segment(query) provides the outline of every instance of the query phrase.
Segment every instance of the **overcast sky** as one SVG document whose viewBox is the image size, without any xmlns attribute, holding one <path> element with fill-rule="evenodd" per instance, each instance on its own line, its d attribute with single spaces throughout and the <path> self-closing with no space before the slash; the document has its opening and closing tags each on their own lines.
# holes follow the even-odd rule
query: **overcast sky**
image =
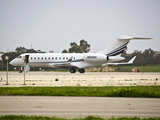
<svg viewBox="0 0 160 120">
<path fill-rule="evenodd" d="M 0 0 L 0 52 L 5 52 L 14 51 L 16 47 L 20 47 L 21 46 L 30 49 L 32 43 L 32 48 L 36 50 L 48 51 L 61 52 L 65 49 L 69 50 L 71 42 L 75 42 L 79 45 L 80 40 L 84 39 L 91 45 L 90 52 L 95 52 L 100 51 L 106 48 L 120 35 L 125 35 L 133 37 L 150 37 L 154 39 L 150 40 L 132 40 L 128 45 L 127 53 L 131 53 L 135 50 L 143 51 L 146 49 L 150 48 L 156 51 L 160 51 L 160 0 Z"/>
</svg>

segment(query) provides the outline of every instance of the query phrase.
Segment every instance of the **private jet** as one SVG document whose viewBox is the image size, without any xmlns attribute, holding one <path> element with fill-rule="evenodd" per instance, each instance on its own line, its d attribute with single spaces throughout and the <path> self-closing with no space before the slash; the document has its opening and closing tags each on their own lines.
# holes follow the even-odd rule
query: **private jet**
<svg viewBox="0 0 160 120">
<path fill-rule="evenodd" d="M 30 67 L 42 67 L 59 68 L 70 69 L 70 73 L 75 73 L 78 68 L 80 73 L 85 73 L 85 68 L 87 68 L 97 66 L 101 66 L 102 68 L 108 65 L 130 64 L 132 64 L 136 57 L 135 55 L 129 62 L 123 63 L 122 62 L 118 63 L 117 62 L 126 59 L 123 57 L 121 57 L 122 52 L 126 49 L 127 45 L 128 44 L 130 40 L 145 39 L 150 39 L 152 38 L 136 37 L 131 37 L 123 35 L 121 35 L 115 40 L 111 46 L 104 50 L 96 53 L 26 53 L 22 54 L 16 58 L 11 61 L 10 64 L 14 66 L 21 66 L 25 68 L 24 71 L 27 72 L 30 70 Z"/>
</svg>

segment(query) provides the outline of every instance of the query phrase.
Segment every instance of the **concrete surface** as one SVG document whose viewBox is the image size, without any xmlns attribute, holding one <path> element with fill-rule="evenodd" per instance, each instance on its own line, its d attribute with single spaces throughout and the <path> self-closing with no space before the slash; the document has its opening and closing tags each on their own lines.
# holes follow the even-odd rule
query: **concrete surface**
<svg viewBox="0 0 160 120">
<path fill-rule="evenodd" d="M 122 72 L 87 72 L 83 74 L 78 73 L 72 74 L 68 72 L 30 72 L 25 74 L 25 81 L 26 85 L 24 86 L 127 86 L 146 85 L 160 85 L 160 73 L 142 73 Z M 13 72 L 9 72 L 8 75 L 8 81 L 9 85 L 5 85 L 6 83 L 6 72 L 0 72 L 0 87 L 4 87 L 23 86 L 24 80 L 24 75 L 23 73 Z M 59 81 L 54 81 L 57 79 Z"/>
<path fill-rule="evenodd" d="M 118 117 L 133 117 L 135 116 L 143 118 L 144 116 L 145 118 L 152 117 L 160 117 L 160 99 L 158 98 L 125 98 L 103 97 L 59 97 L 39 96 L 0 96 L 0 115 L 29 115 L 48 116 L 52 116 L 70 118 L 76 118 L 83 117 L 91 115 L 98 116 L 105 118 Z"/>
</svg>

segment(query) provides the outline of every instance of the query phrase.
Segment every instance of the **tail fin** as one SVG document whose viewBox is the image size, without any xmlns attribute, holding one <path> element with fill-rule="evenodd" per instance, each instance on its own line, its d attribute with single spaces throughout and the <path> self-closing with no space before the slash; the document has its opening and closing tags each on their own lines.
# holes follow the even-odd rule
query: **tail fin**
<svg viewBox="0 0 160 120">
<path fill-rule="evenodd" d="M 122 35 L 118 37 L 110 47 L 102 51 L 98 52 L 100 54 L 104 54 L 108 56 L 113 56 L 121 54 L 126 48 L 128 43 L 129 43 L 130 40 L 137 39 L 152 39 L 150 38 L 136 37 L 131 37 L 123 35 Z"/>
</svg>

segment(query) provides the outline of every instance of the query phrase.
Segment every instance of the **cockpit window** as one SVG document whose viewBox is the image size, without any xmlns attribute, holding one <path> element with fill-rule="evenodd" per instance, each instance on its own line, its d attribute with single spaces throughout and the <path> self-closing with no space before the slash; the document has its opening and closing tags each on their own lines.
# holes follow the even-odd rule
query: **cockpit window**
<svg viewBox="0 0 160 120">
<path fill-rule="evenodd" d="M 16 58 L 21 58 L 23 56 L 19 56 Z"/>
</svg>

